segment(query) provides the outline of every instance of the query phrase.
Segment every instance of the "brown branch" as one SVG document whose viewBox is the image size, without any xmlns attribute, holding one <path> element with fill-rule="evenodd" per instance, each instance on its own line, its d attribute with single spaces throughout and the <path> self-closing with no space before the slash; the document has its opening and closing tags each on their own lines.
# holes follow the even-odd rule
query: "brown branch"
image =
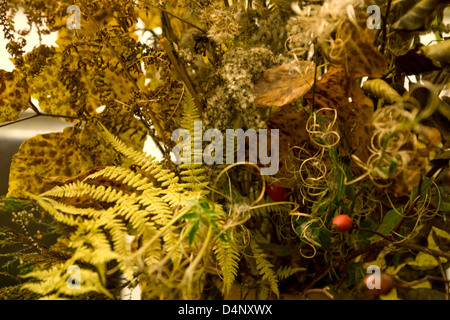
<svg viewBox="0 0 450 320">
<path fill-rule="evenodd" d="M 440 281 L 445 282 L 448 284 L 450 281 L 450 280 L 446 280 L 440 277 L 439 277 L 427 275 L 426 276 L 418 280 L 417 280 L 407 283 L 402 280 L 396 279 L 396 287 L 405 288 L 412 287 L 424 282 L 432 280 L 435 281 Z"/>
<path fill-rule="evenodd" d="M 176 19 L 202 32 L 202 33 L 206 33 L 206 31 L 205 30 L 190 22 L 172 13 L 160 6 L 157 6 L 150 2 L 146 1 L 144 1 L 145 4 L 157 9 L 166 14 L 171 16 Z"/>
<path fill-rule="evenodd" d="M 15 124 L 20 122 L 28 120 L 39 116 L 39 114 L 36 114 L 23 118 L 11 121 L 1 124 L 0 123 L 0 128 Z"/>
<path fill-rule="evenodd" d="M 201 103 L 195 91 L 191 81 L 184 66 L 180 65 L 173 52 L 172 46 L 166 38 L 162 38 L 160 41 L 161 45 L 166 52 L 171 62 L 181 79 L 185 84 L 188 90 L 192 96 L 197 107 L 199 112 L 200 116 L 202 115 Z"/>
<path fill-rule="evenodd" d="M 358 225 L 356 225 L 355 228 L 359 231 L 363 231 L 371 233 L 379 236 L 385 240 L 391 242 L 393 242 L 393 239 L 391 237 L 383 235 L 383 234 L 377 231 L 370 229 L 367 228 L 363 228 Z"/>
<path fill-rule="evenodd" d="M 435 257 L 444 257 L 450 259 L 450 254 L 449 252 L 445 252 L 438 250 L 431 249 L 420 245 L 404 242 L 397 242 L 399 243 L 394 243 L 392 244 L 398 247 L 401 247 L 410 249 L 414 251 L 419 251 L 430 254 L 431 255 Z"/>
<path fill-rule="evenodd" d="M 441 261 L 439 257 L 435 257 L 438 263 L 440 271 L 442 275 L 443 280 L 445 281 L 444 286 L 445 284 L 446 300 L 449 300 L 449 282 L 447 278 L 446 273 L 444 269 Z"/>
</svg>

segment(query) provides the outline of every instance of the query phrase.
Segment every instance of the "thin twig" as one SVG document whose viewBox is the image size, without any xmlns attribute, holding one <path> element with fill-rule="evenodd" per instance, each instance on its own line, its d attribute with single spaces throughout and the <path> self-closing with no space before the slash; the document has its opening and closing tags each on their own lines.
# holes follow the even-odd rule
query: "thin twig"
<svg viewBox="0 0 450 320">
<path fill-rule="evenodd" d="M 319 59 L 318 54 L 316 47 L 316 40 L 314 40 L 314 56 L 315 64 L 314 77 L 314 81 L 312 87 L 312 105 L 310 106 L 312 110 L 314 110 L 316 85 L 317 79 L 317 72 Z"/>
<path fill-rule="evenodd" d="M 436 261 L 437 260 L 442 277 L 445 281 L 445 284 L 446 300 L 449 300 L 449 283 L 447 278 L 446 273 L 444 269 L 441 261 L 439 257 L 435 257 Z"/>
<path fill-rule="evenodd" d="M 406 242 L 399 242 L 397 243 L 393 243 L 394 246 L 406 248 L 416 251 L 427 253 L 435 257 L 444 257 L 450 259 L 450 252 L 446 252 L 438 250 L 432 249 L 419 245 Z"/>
<path fill-rule="evenodd" d="M 180 17 L 179 17 L 165 9 L 159 6 L 157 6 L 147 1 L 144 2 L 144 3 L 161 11 L 169 15 L 194 28 L 195 28 L 203 33 L 207 33 L 206 32 L 205 30 L 190 22 Z"/>
<path fill-rule="evenodd" d="M 29 100 L 29 104 L 32 110 L 37 114 L 41 114 L 41 112 L 39 110 L 34 104 L 30 98 Z"/>
<path fill-rule="evenodd" d="M 202 115 L 202 112 L 201 103 L 197 95 L 190 79 L 186 71 L 182 65 L 180 65 L 174 55 L 172 47 L 169 42 L 166 38 L 161 38 L 160 43 L 167 54 L 171 62 L 181 79 L 185 84 L 187 88 L 192 96 L 196 105 L 200 115 Z"/>
<path fill-rule="evenodd" d="M 15 124 L 20 122 L 34 118 L 39 116 L 39 114 L 35 114 L 27 117 L 12 121 L 4 123 L 5 124 L 0 124 L 0 128 Z"/>
<path fill-rule="evenodd" d="M 428 275 L 420 279 L 407 283 L 401 280 L 399 280 L 397 279 L 396 287 L 405 288 L 412 287 L 427 281 L 433 280 L 431 281 L 440 281 L 445 282 L 448 284 L 450 281 L 450 280 L 446 280 L 440 277 L 432 276 Z"/>
<path fill-rule="evenodd" d="M 419 190 L 418 192 L 419 194 L 415 199 L 406 213 L 402 218 L 400 221 L 389 234 L 390 236 L 395 233 L 396 233 L 406 220 L 411 214 L 414 208 L 421 196 L 420 197 L 421 182 L 419 185 Z"/>
<path fill-rule="evenodd" d="M 164 9 L 160 8 L 159 8 L 160 10 L 169 15 L 181 21 L 186 24 L 190 25 L 191 27 L 195 28 L 203 33 L 207 34 L 205 33 L 207 32 L 203 29 L 197 26 L 190 22 L 179 17 Z"/>
<path fill-rule="evenodd" d="M 385 240 L 391 242 L 393 242 L 393 239 L 388 236 L 384 235 L 381 233 L 377 231 L 371 229 L 359 227 L 357 224 L 355 228 L 356 229 L 359 231 L 362 231 L 371 233 L 377 235 L 381 237 Z"/>
<path fill-rule="evenodd" d="M 392 0 L 389 0 L 387 6 L 386 12 L 383 19 L 382 32 L 382 41 L 380 51 L 384 54 L 386 46 L 387 40 L 387 31 L 388 17 L 390 13 L 392 2 Z"/>
</svg>

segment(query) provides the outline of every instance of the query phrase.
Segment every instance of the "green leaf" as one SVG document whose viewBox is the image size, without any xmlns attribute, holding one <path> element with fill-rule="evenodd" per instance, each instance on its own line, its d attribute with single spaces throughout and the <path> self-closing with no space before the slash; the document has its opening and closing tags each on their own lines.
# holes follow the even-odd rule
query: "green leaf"
<svg viewBox="0 0 450 320">
<path fill-rule="evenodd" d="M 323 228 L 320 228 L 320 229 L 318 237 L 319 242 L 321 245 L 323 250 L 327 251 L 330 249 L 331 245 L 331 236 L 330 232 Z"/>
<path fill-rule="evenodd" d="M 324 203 L 324 204 L 319 205 L 317 209 L 317 213 L 323 213 L 327 210 L 329 205 L 328 203 Z"/>
<path fill-rule="evenodd" d="M 357 201 L 356 200 L 356 198 L 354 184 L 350 184 L 350 185 L 345 186 L 345 193 L 348 198 L 353 202 Z M 347 165 L 345 172 L 348 182 L 349 181 L 353 180 L 353 175 L 350 168 Z"/>
<path fill-rule="evenodd" d="M 189 231 L 188 237 L 189 241 L 189 246 L 191 246 L 194 240 L 194 239 L 199 227 L 199 224 L 200 220 L 195 220 L 197 221 L 193 222 L 192 226 Z"/>
<path fill-rule="evenodd" d="M 439 204 L 439 210 L 445 212 L 450 212 L 450 202 L 448 202 L 441 200 Z"/>
<path fill-rule="evenodd" d="M 189 212 L 185 214 L 184 214 L 182 218 L 182 219 L 187 220 L 199 219 L 198 218 L 198 214 L 195 212 Z"/>
<path fill-rule="evenodd" d="M 333 148 L 329 148 L 329 152 L 330 156 L 331 159 L 333 164 L 337 164 L 339 161 L 339 157 L 337 153 Z"/>
<path fill-rule="evenodd" d="M 426 179 L 423 179 L 420 185 L 420 189 L 420 193 L 422 197 L 425 197 L 428 192 L 433 184 L 433 179 L 428 178 L 424 178 Z M 412 192 L 412 197 L 414 198 L 417 196 L 418 192 L 418 188 L 419 186 L 418 186 L 414 188 Z"/>
<path fill-rule="evenodd" d="M 394 172 L 398 165 L 398 163 L 394 161 L 391 161 L 389 169 L 389 176 Z"/>
<path fill-rule="evenodd" d="M 337 192 L 335 200 L 339 202 L 341 201 L 343 196 L 345 192 L 346 187 L 345 184 L 345 179 L 344 181 L 345 176 L 344 172 L 341 170 L 340 169 L 337 175 Z"/>
<path fill-rule="evenodd" d="M 382 224 L 378 227 L 377 231 L 382 234 L 385 235 L 389 234 L 398 224 L 402 219 L 403 217 L 396 212 L 402 212 L 402 207 L 398 207 L 400 208 L 393 209 L 387 212 L 383 219 L 383 220 Z M 380 239 L 381 237 L 377 235 L 373 235 L 372 239 Z"/>
</svg>

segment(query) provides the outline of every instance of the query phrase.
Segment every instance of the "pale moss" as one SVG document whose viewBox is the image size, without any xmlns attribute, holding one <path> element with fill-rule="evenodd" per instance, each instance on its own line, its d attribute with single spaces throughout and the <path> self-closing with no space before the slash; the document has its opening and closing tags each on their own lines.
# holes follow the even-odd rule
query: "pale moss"
<svg viewBox="0 0 450 320">
<path fill-rule="evenodd" d="M 253 90 L 254 82 L 262 76 L 263 72 L 273 66 L 282 63 L 281 58 L 277 57 L 268 48 L 257 48 L 245 49 L 240 46 L 225 53 L 222 62 L 222 67 L 218 69 L 217 73 L 220 79 L 221 86 L 216 88 L 208 98 L 206 111 L 207 119 L 207 126 L 217 128 L 222 130 L 227 129 L 244 127 L 256 129 L 265 127 L 261 114 L 262 111 L 253 106 L 254 99 Z"/>
</svg>

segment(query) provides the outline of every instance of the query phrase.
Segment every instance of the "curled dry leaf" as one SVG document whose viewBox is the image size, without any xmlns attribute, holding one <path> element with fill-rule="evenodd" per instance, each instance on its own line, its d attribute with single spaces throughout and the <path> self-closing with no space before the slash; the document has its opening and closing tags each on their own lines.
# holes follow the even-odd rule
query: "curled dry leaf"
<svg viewBox="0 0 450 320">
<path fill-rule="evenodd" d="M 419 51 L 423 45 L 419 43 L 413 48 L 404 54 L 400 55 L 395 58 L 395 66 L 399 71 L 403 72 L 407 75 L 416 75 L 428 72 L 434 71 L 441 70 L 440 64 L 427 57 Z"/>
<path fill-rule="evenodd" d="M 289 63 L 285 63 L 280 66 L 269 69 L 265 71 L 261 79 L 256 82 L 254 89 L 255 100 L 254 102 L 256 106 L 261 107 L 283 106 L 291 103 L 300 98 L 310 90 L 314 82 L 315 68 L 315 64 L 312 62 L 295 60 Z"/>
<path fill-rule="evenodd" d="M 306 123 L 309 117 L 307 113 L 297 110 L 291 106 L 285 106 L 279 111 L 273 113 L 270 119 L 266 120 L 266 124 L 268 129 L 268 139 L 267 146 L 271 147 L 271 133 L 270 129 L 279 129 L 279 147 L 278 151 L 279 157 L 278 161 L 279 165 L 279 171 L 273 176 L 267 177 L 271 182 L 275 182 L 279 187 L 290 188 L 294 186 L 295 178 L 293 173 L 298 170 L 298 165 L 295 160 L 298 153 L 297 146 L 304 146 L 309 140 L 309 136 L 306 130 Z M 260 146 L 252 145 L 246 147 L 246 159 L 248 159 L 250 152 L 257 152 Z M 256 175 L 260 173 L 252 166 L 247 166 L 246 169 Z M 258 163 L 261 168 L 270 166 L 272 164 L 266 165 Z M 272 151 L 267 150 L 269 155 Z"/>
<path fill-rule="evenodd" d="M 293 158 L 297 152 L 294 147 L 302 146 L 309 140 L 309 136 L 306 130 L 306 123 L 309 116 L 304 112 L 298 111 L 294 108 L 290 106 L 285 106 L 282 110 L 274 113 L 269 120 L 266 121 L 266 124 L 269 129 L 279 129 L 279 170 L 275 177 L 277 185 L 288 188 L 291 188 L 295 179 L 293 179 L 293 173 L 298 169 Z"/>
<path fill-rule="evenodd" d="M 344 68 L 352 78 L 356 78 L 366 76 L 377 78 L 381 78 L 387 69 L 386 61 L 384 55 L 377 50 L 374 46 L 374 31 L 365 27 L 365 21 L 363 27 L 358 27 L 346 20 L 338 27 L 334 44 L 329 54 L 329 58 L 333 65 L 339 67 Z"/>
<path fill-rule="evenodd" d="M 322 108 L 332 108 L 337 111 L 339 130 L 341 141 L 339 145 L 341 155 L 349 155 L 354 154 L 364 161 L 368 159 L 369 155 L 368 147 L 371 136 L 368 125 L 374 112 L 374 108 L 372 100 L 368 98 L 354 80 L 350 79 L 343 68 L 339 68 L 331 67 L 327 73 L 316 84 L 315 88 L 314 103 L 312 91 L 306 94 L 305 98 L 315 111 Z"/>
<path fill-rule="evenodd" d="M 429 25 L 435 15 L 436 11 L 442 9 L 439 7 L 445 6 L 448 0 L 421 0 L 416 3 L 409 11 L 400 18 L 392 25 L 392 29 L 397 30 L 408 31 L 423 30 L 425 26 Z"/>
</svg>

